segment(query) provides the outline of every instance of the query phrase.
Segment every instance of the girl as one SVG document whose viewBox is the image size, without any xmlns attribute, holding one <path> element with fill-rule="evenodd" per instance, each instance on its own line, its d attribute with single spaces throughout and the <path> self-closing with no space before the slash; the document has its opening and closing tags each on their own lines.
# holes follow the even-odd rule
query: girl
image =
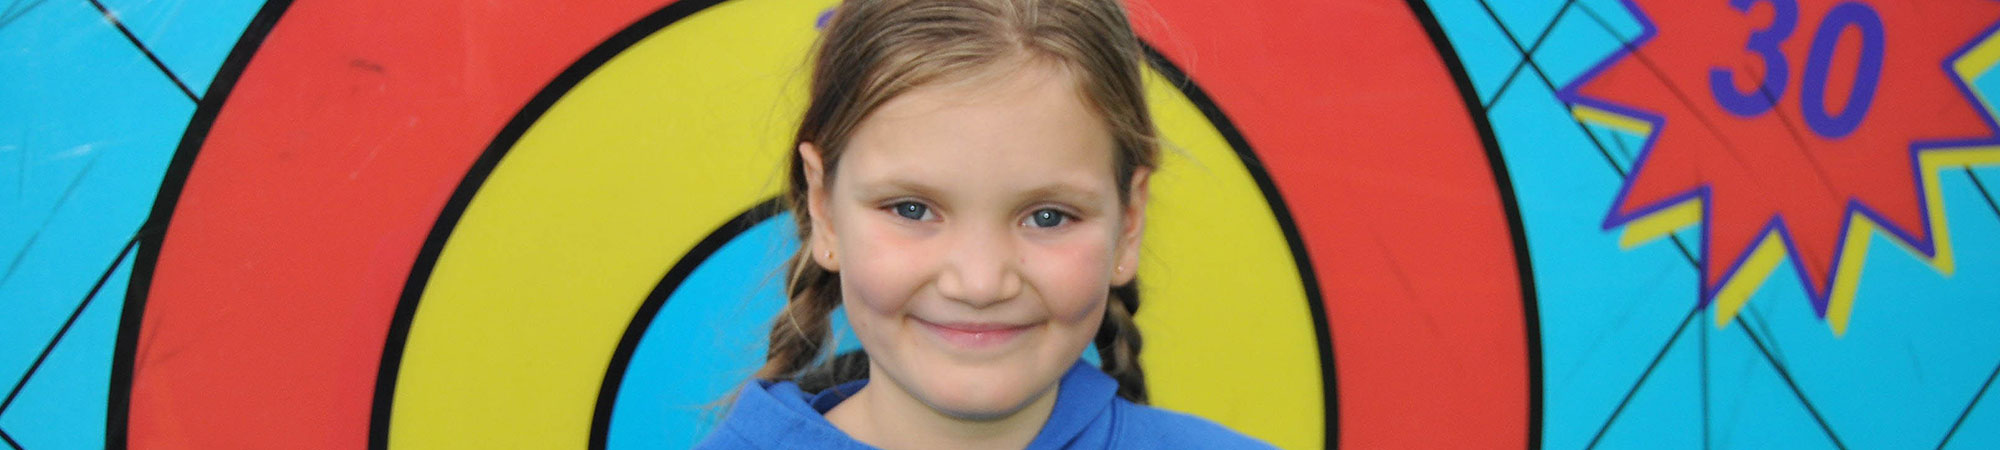
<svg viewBox="0 0 2000 450">
<path fill-rule="evenodd" d="M 1145 407 L 1146 390 L 1137 360 L 1140 340 L 1131 316 L 1138 304 L 1134 283 L 1150 173 L 1158 156 L 1141 82 L 1140 44 L 1116 0 L 850 0 L 836 8 L 817 49 L 808 107 L 799 129 L 786 199 L 797 221 L 802 250 L 790 260 L 789 302 L 773 325 L 766 364 L 739 393 L 727 419 L 702 444 L 709 448 L 1264 448 L 1263 444 L 1196 417 Z M 867 356 L 847 355 L 820 362 L 829 340 L 829 313 L 843 306 Z M 1104 369 L 1080 361 L 1080 354 L 1094 340 Z"/>
</svg>

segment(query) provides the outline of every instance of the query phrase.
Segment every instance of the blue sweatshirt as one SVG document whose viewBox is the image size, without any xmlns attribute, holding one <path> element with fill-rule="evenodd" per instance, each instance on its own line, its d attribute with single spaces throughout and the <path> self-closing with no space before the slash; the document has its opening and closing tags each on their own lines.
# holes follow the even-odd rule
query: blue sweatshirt
<svg viewBox="0 0 2000 450">
<path fill-rule="evenodd" d="M 1135 404 L 1116 396 L 1117 382 L 1093 366 L 1079 361 L 1062 377 L 1052 414 L 1027 449 L 1160 449 L 1183 448 L 1216 449 L 1267 449 L 1271 446 L 1198 417 Z M 802 392 L 794 383 L 753 380 L 742 387 L 728 416 L 697 448 L 709 449 L 874 449 L 849 437 L 825 419 L 823 415 L 865 385 L 866 380 L 849 383 L 813 395 Z"/>
</svg>

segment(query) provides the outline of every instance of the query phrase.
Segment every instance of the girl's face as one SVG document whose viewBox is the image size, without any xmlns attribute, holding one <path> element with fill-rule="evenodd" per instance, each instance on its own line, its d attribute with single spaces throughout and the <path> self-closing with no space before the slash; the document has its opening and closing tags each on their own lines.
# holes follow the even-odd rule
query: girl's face
<svg viewBox="0 0 2000 450">
<path fill-rule="evenodd" d="M 884 103 L 858 126 L 841 158 L 831 186 L 825 185 L 818 149 L 807 143 L 799 148 L 809 181 L 813 259 L 839 273 L 846 314 L 872 361 L 870 389 L 893 389 L 884 393 L 912 398 L 936 411 L 959 419 L 991 420 L 1009 417 L 1047 395 L 1092 339 L 1105 312 L 1108 287 L 1133 279 L 1145 200 L 1146 172 L 1134 174 L 1130 202 L 1121 202 L 1113 168 L 1114 139 L 1102 120 L 1085 104 L 1069 73 L 1050 64 L 1031 64 L 1012 72 L 917 88 Z"/>
</svg>

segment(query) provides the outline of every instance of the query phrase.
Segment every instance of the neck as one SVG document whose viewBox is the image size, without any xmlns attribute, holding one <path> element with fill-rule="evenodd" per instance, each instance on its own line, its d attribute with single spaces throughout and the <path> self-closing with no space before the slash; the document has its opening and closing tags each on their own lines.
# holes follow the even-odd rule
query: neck
<svg viewBox="0 0 2000 450">
<path fill-rule="evenodd" d="M 884 449 L 950 448 L 969 449 L 1024 449 L 1039 432 L 1052 413 L 1058 388 L 1052 387 L 1012 414 L 988 420 L 971 420 L 954 417 L 934 409 L 904 390 L 892 380 L 887 379 L 879 368 L 871 367 L 871 382 L 827 413 L 826 418 L 838 428 L 858 441 Z"/>
</svg>

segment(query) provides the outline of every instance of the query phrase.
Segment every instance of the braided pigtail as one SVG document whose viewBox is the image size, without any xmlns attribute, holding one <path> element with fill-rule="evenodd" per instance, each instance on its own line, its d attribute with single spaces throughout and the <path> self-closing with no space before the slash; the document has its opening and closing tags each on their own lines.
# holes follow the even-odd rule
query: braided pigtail
<svg viewBox="0 0 2000 450">
<path fill-rule="evenodd" d="M 1111 289 L 1104 318 L 1095 338 L 1103 371 L 1114 378 L 1119 384 L 1117 395 L 1129 401 L 1139 404 L 1148 404 L 1148 395 L 1143 370 L 1139 362 L 1139 357 L 1142 344 L 1141 333 L 1133 319 L 1138 307 L 1138 297 L 1137 280 Z"/>
<path fill-rule="evenodd" d="M 792 379 L 801 371 L 811 367 L 822 355 L 831 339 L 831 327 L 829 316 L 840 303 L 838 275 L 825 269 L 812 260 L 805 247 L 788 262 L 792 270 L 787 284 L 788 300 L 772 325 L 765 364 L 755 374 L 756 378 L 775 381 Z"/>
</svg>

